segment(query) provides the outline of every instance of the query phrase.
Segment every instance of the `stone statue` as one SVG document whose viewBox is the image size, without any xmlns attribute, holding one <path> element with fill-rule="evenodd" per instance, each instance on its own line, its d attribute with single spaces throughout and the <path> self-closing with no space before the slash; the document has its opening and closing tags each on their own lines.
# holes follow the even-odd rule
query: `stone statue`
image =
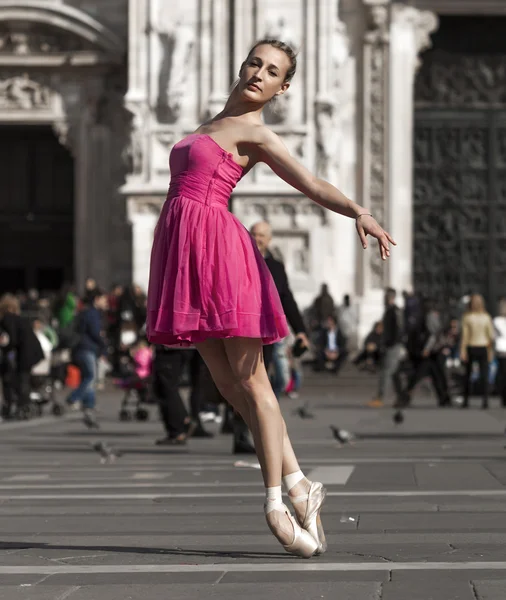
<svg viewBox="0 0 506 600">
<path fill-rule="evenodd" d="M 389 8 L 386 3 L 384 4 L 373 4 L 369 6 L 369 12 L 371 24 L 369 30 L 366 34 L 366 40 L 370 43 L 376 43 L 387 42 L 389 38 Z"/>
<path fill-rule="evenodd" d="M 16 76 L 8 79 L 0 84 L 0 106 L 11 109 L 16 108 L 24 110 L 43 108 L 49 107 L 49 93 L 47 89 L 40 84 L 31 80 L 26 73 L 21 76 Z"/>
<path fill-rule="evenodd" d="M 124 160 L 130 173 L 134 175 L 140 175 L 143 170 L 143 157 L 144 153 L 143 148 L 142 117 L 139 110 L 131 110 L 132 116 L 129 142 L 126 147 L 124 153 Z"/>
<path fill-rule="evenodd" d="M 318 99 L 315 103 L 316 135 L 317 153 L 316 169 L 318 177 L 328 180 L 331 176 L 331 166 L 334 161 L 337 154 L 337 139 L 335 128 L 335 121 L 336 105 L 334 101 L 322 99 Z"/>
<path fill-rule="evenodd" d="M 10 37 L 13 51 L 14 54 L 19 55 L 27 55 L 30 53 L 29 36 L 28 34 L 21 32 L 16 33 L 12 33 Z"/>
<path fill-rule="evenodd" d="M 195 33 L 193 24 L 189 23 L 183 7 L 179 11 L 171 5 L 171 10 L 169 14 L 162 12 L 160 24 L 154 26 L 160 39 L 162 51 L 162 57 L 159 69 L 159 78 L 158 101 L 159 118 L 164 121 L 176 122 L 181 113 L 182 101 L 187 91 L 186 86 L 190 70 L 189 66 L 195 43 Z"/>
</svg>

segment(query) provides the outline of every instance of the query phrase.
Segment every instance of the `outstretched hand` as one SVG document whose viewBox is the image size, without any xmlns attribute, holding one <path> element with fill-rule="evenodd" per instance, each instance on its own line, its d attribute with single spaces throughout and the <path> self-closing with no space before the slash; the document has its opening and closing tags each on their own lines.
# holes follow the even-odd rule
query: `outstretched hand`
<svg viewBox="0 0 506 600">
<path fill-rule="evenodd" d="M 390 244 L 396 245 L 396 243 L 390 235 L 390 234 L 383 230 L 373 217 L 369 215 L 364 215 L 356 219 L 356 229 L 364 249 L 368 247 L 366 236 L 370 235 L 378 240 L 379 247 L 382 260 L 386 260 L 390 255 Z"/>
</svg>

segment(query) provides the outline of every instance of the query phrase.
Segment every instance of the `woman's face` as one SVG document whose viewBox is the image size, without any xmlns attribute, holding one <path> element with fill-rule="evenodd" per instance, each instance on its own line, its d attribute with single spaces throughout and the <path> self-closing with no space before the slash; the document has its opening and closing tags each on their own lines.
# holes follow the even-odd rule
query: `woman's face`
<svg viewBox="0 0 506 600">
<path fill-rule="evenodd" d="M 240 80 L 238 85 L 242 96 L 249 101 L 264 104 L 270 100 L 275 96 L 283 93 L 289 88 L 289 83 L 284 81 L 288 70 L 290 66 L 290 60 L 286 54 L 282 51 L 269 45 L 261 45 L 254 49 L 243 64 L 240 73 Z"/>
</svg>

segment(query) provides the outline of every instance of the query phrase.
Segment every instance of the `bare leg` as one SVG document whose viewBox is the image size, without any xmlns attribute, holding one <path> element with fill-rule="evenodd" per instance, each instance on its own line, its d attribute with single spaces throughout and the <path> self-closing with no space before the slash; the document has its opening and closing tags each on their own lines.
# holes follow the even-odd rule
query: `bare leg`
<svg viewBox="0 0 506 600">
<path fill-rule="evenodd" d="M 277 399 L 272 390 L 264 365 L 260 340 L 245 338 L 233 338 L 226 340 L 208 340 L 196 346 L 206 363 L 220 392 L 244 418 L 254 437 L 256 449 L 266 487 L 280 486 L 284 463 L 288 473 L 300 470 L 288 437 Z M 269 524 L 276 530 L 276 534 L 282 543 L 289 544 L 293 538 L 293 527 L 285 515 L 278 511 L 272 511 L 267 517 Z M 288 445 L 284 449 L 285 438 Z"/>
<path fill-rule="evenodd" d="M 235 378 L 227 358 L 223 344 L 220 340 L 208 340 L 198 345 L 198 349 L 207 365 L 220 392 L 231 405 L 242 417 L 251 431 L 251 424 L 250 410 L 245 393 L 239 384 L 235 380 L 231 386 L 230 381 Z M 291 443 L 283 417 L 281 416 L 283 423 L 283 447 L 282 476 L 298 471 L 300 468 Z M 223 364 L 226 358 L 227 361 L 228 373 Z"/>
</svg>

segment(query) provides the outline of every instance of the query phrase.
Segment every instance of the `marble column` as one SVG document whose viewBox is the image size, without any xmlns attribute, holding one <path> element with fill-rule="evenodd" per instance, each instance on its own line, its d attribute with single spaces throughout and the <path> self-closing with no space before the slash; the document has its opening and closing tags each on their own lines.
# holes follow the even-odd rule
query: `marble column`
<svg viewBox="0 0 506 600">
<path fill-rule="evenodd" d="M 228 35 L 228 0 L 211 0 L 212 4 L 211 11 L 211 44 L 212 60 L 210 66 L 211 87 L 208 108 L 208 113 L 211 118 L 222 110 L 225 104 L 228 95 L 229 85 L 229 62 L 228 58 L 229 54 Z"/>
<path fill-rule="evenodd" d="M 362 115 L 362 137 L 361 176 L 359 180 L 359 202 L 367 208 L 380 224 L 386 226 L 388 222 L 387 200 L 389 196 L 389 179 L 388 175 L 389 153 L 389 130 L 388 126 L 389 108 L 389 66 L 390 44 L 390 0 L 363 0 L 366 30 L 363 40 L 363 70 L 361 111 Z M 358 292 L 361 297 L 359 339 L 363 338 L 370 329 L 374 321 L 381 317 L 383 306 L 382 298 L 387 281 L 386 265 L 381 259 L 375 240 L 371 240 L 367 251 L 358 251 Z"/>
<path fill-rule="evenodd" d="M 128 217 L 132 227 L 133 260 L 132 281 L 136 284 L 140 285 L 142 289 L 147 290 L 149 281 L 149 271 L 151 251 L 155 228 L 157 223 L 163 199 L 158 197 L 130 197 L 128 200 Z"/>
<path fill-rule="evenodd" d="M 430 45 L 430 35 L 438 26 L 437 16 L 429 11 L 421 11 L 410 6 L 397 4 L 392 7 L 392 21 L 390 33 L 390 103 L 389 107 L 390 151 L 391 156 L 389 172 L 390 187 L 388 228 L 399 246 L 393 253 L 388 274 L 388 285 L 398 290 L 404 290 L 412 287 L 413 245 L 413 138 L 414 116 L 414 80 L 418 62 L 418 54 Z"/>
<path fill-rule="evenodd" d="M 126 99 L 127 102 L 131 101 L 146 100 L 146 83 L 148 75 L 149 63 L 148 29 L 149 27 L 149 0 L 129 0 L 128 12 L 129 16 L 128 55 L 128 67 L 129 87 Z"/>
</svg>

